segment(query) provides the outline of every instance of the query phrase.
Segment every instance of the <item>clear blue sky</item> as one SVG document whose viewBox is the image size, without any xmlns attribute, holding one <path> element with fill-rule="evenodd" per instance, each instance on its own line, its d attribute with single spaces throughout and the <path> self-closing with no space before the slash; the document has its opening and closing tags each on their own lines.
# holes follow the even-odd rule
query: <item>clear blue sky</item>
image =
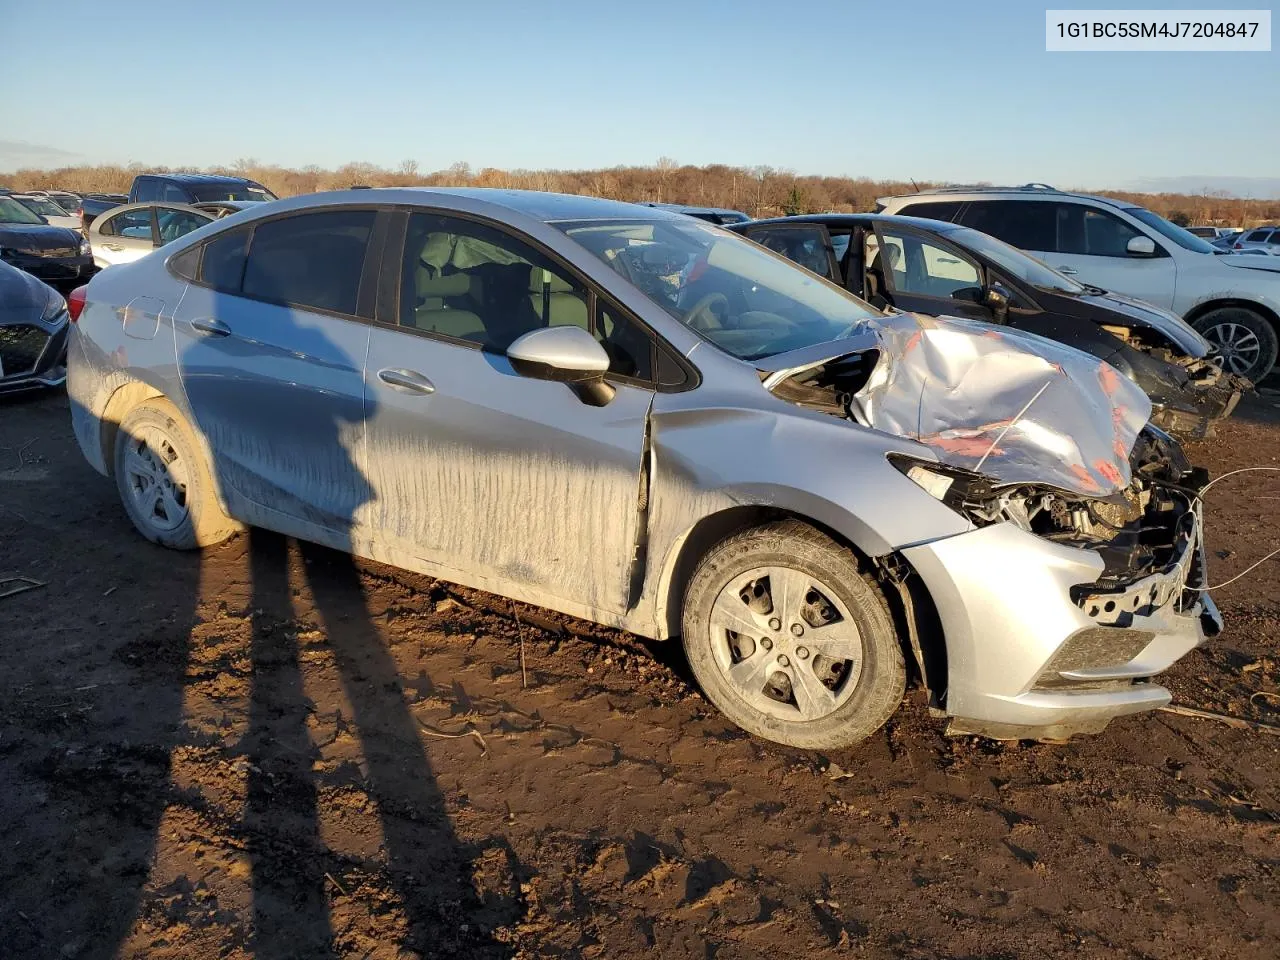
<svg viewBox="0 0 1280 960">
<path fill-rule="evenodd" d="M 203 166 L 249 157 L 286 165 L 335 166 L 355 159 L 392 167 L 411 157 L 426 171 L 464 160 L 474 168 L 574 168 L 651 163 L 663 155 L 685 163 L 763 164 L 802 172 L 941 180 L 1044 181 L 1066 186 L 1128 186 L 1156 178 L 1280 178 L 1280 53 L 1054 54 L 1044 52 L 1044 7 L 1105 6 L 1019 0 L 806 0 L 637 0 L 554 0 L 550 2 L 391 0 L 196 3 L 153 0 L 0 0 L 5 50 L 0 62 L 0 168 L 98 161 Z M 1166 1 L 1148 6 L 1213 6 Z"/>
</svg>

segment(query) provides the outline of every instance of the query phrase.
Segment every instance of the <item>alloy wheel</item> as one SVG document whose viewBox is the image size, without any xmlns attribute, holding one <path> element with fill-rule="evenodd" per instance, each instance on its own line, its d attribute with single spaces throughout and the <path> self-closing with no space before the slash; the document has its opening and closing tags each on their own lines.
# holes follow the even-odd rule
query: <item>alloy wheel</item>
<svg viewBox="0 0 1280 960">
<path fill-rule="evenodd" d="M 1225 321 L 1208 327 L 1201 331 L 1206 340 L 1212 345 L 1214 355 L 1235 375 L 1246 375 L 1258 362 L 1261 355 L 1262 345 L 1258 336 L 1246 326 L 1238 323 Z"/>
</svg>

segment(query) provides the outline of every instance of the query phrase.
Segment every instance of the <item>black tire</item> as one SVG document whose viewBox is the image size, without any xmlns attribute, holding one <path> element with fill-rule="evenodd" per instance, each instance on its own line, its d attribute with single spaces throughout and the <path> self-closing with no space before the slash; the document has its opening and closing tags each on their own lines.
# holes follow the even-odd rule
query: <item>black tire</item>
<svg viewBox="0 0 1280 960">
<path fill-rule="evenodd" d="M 1228 364 L 1224 364 L 1224 368 L 1256 383 L 1263 379 L 1274 367 L 1280 350 L 1280 338 L 1275 327 L 1268 319 L 1256 311 L 1246 307 L 1228 306 L 1210 310 L 1195 320 L 1192 326 L 1213 343 L 1216 350 L 1221 344 L 1221 331 L 1230 324 L 1245 328 L 1257 338 L 1259 349 L 1256 359 L 1245 369 L 1235 370 Z"/>
<path fill-rule="evenodd" d="M 125 415 L 118 429 L 113 457 L 114 476 L 123 505 L 138 531 L 149 540 L 172 549 L 189 550 L 221 543 L 243 527 L 227 516 L 218 502 L 207 463 L 190 429 L 176 407 L 168 400 L 155 398 L 136 406 Z M 165 474 L 170 481 L 171 501 L 181 507 L 162 523 L 154 510 L 150 516 L 140 501 L 146 481 L 130 468 L 131 451 L 144 457 L 160 458 L 174 465 L 182 463 L 182 473 Z M 158 450 L 153 450 L 150 440 L 157 440 Z"/>
<path fill-rule="evenodd" d="M 899 706 L 905 689 L 905 664 L 902 649 L 880 588 L 861 573 L 854 554 L 817 530 L 798 521 L 782 521 L 735 534 L 711 549 L 698 565 L 687 589 L 683 609 L 683 644 L 693 672 L 707 698 L 737 726 L 764 739 L 804 749 L 834 749 L 857 743 L 880 729 Z M 715 650 L 723 634 L 712 628 L 712 611 L 718 596 L 731 582 L 761 567 L 785 567 L 812 578 L 843 604 L 860 636 L 862 648 L 860 670 L 842 702 L 829 713 L 815 720 L 778 718 L 753 706 L 729 680 Z M 783 640 L 785 629 L 774 635 Z M 818 656 L 811 661 L 816 670 Z"/>
</svg>

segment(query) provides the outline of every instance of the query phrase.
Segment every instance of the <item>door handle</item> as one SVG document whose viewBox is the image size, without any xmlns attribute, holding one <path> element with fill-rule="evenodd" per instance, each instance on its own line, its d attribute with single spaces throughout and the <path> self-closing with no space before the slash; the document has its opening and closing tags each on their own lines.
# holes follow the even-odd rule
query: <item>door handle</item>
<svg viewBox="0 0 1280 960">
<path fill-rule="evenodd" d="M 394 389 L 407 393 L 430 394 L 435 391 L 434 385 L 424 376 L 416 371 L 391 368 L 384 368 L 378 372 L 378 377 L 381 381 Z"/>
<path fill-rule="evenodd" d="M 120 251 L 124 249 L 121 245 L 110 243 L 104 243 L 103 245 L 106 249 L 114 251 Z"/>
<path fill-rule="evenodd" d="M 223 337 L 228 336 L 231 332 L 230 328 L 220 321 L 213 318 L 198 318 L 190 321 L 191 327 L 197 331 L 215 337 Z"/>
<path fill-rule="evenodd" d="M 1078 275 L 1078 269 L 1063 265 L 1056 268 L 1058 272 L 1064 275 L 1073 276 Z"/>
</svg>

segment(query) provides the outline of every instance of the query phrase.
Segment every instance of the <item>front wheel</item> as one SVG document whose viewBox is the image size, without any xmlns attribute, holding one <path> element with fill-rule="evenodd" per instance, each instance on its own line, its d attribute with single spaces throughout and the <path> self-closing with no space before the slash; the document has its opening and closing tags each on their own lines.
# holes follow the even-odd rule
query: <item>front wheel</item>
<svg viewBox="0 0 1280 960">
<path fill-rule="evenodd" d="M 700 563 L 688 587 L 683 610 L 683 643 L 691 668 L 708 699 L 739 727 L 771 741 L 807 749 L 833 749 L 856 743 L 878 730 L 897 709 L 905 688 L 905 663 L 901 647 L 880 590 L 863 576 L 852 553 L 815 529 L 797 521 L 785 521 L 741 532 L 714 547 Z"/>
<path fill-rule="evenodd" d="M 1193 325 L 1213 347 L 1214 355 L 1226 370 L 1256 383 L 1268 374 L 1276 362 L 1279 345 L 1275 327 L 1262 315 L 1246 307 L 1218 307 L 1196 319 Z"/>
</svg>

